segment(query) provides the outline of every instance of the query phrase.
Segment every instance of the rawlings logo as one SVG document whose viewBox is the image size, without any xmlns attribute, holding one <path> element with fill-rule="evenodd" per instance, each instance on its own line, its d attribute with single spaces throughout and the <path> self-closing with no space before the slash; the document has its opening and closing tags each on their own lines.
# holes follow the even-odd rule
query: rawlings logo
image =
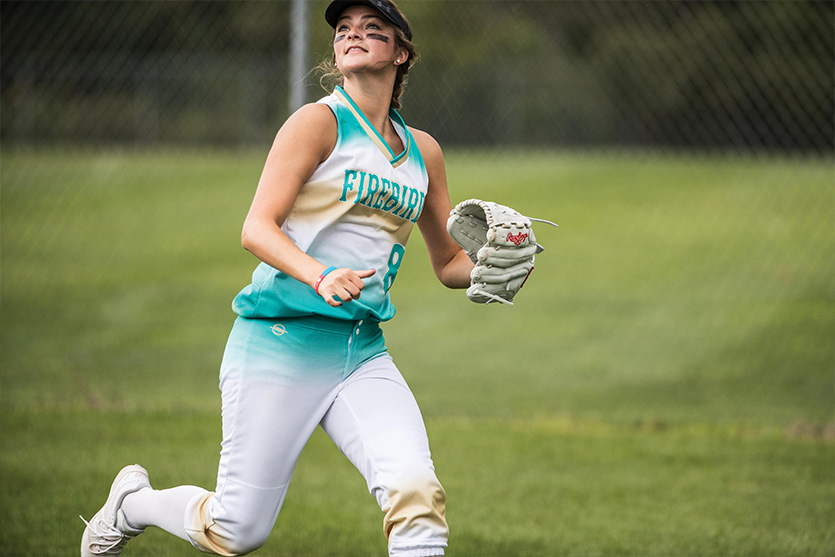
<svg viewBox="0 0 835 557">
<path fill-rule="evenodd" d="M 528 233 L 519 233 L 515 234 L 509 233 L 507 236 L 507 241 L 512 242 L 515 246 L 519 246 L 522 242 L 528 238 Z"/>
</svg>

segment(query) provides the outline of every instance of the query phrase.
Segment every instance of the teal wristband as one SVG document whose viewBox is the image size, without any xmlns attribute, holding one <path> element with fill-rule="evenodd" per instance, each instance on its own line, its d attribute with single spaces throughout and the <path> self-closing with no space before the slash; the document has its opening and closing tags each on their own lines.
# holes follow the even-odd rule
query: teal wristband
<svg viewBox="0 0 835 557">
<path fill-rule="evenodd" d="M 331 272 L 337 269 L 335 266 L 330 266 L 323 271 L 318 277 L 314 285 L 314 289 L 317 294 L 319 294 L 319 287 L 321 283 L 325 277 L 327 275 Z"/>
</svg>

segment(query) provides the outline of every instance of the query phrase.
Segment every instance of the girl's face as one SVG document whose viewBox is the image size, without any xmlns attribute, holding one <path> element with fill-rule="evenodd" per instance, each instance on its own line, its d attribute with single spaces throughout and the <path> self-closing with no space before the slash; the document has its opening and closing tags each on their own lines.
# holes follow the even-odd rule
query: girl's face
<svg viewBox="0 0 835 557">
<path fill-rule="evenodd" d="M 389 67 L 394 68 L 405 61 L 406 51 L 396 46 L 395 27 L 382 18 L 377 11 L 368 6 L 356 5 L 346 9 L 339 18 L 335 29 L 334 44 L 334 53 L 337 66 L 342 72 L 379 71 Z"/>
</svg>

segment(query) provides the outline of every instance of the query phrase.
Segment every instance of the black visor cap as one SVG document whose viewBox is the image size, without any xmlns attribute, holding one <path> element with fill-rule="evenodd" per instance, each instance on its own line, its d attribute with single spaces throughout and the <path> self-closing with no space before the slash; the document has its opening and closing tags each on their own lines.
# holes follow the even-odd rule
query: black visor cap
<svg viewBox="0 0 835 557">
<path fill-rule="evenodd" d="M 355 5 L 365 5 L 373 8 L 380 12 L 385 19 L 395 26 L 402 30 L 408 40 L 412 41 L 412 35 L 408 25 L 402 16 L 387 2 L 383 0 L 334 0 L 327 8 L 325 14 L 326 21 L 335 29 L 339 18 L 339 17 L 346 8 Z"/>
</svg>

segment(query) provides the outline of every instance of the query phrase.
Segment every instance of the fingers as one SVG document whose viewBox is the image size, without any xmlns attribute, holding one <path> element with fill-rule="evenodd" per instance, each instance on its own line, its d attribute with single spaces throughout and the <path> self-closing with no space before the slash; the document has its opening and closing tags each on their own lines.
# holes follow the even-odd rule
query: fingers
<svg viewBox="0 0 835 557">
<path fill-rule="evenodd" d="M 366 270 L 356 271 L 357 276 L 358 276 L 363 279 L 371 276 L 375 274 L 377 270 L 373 269 L 369 269 L 371 270 Z"/>
<path fill-rule="evenodd" d="M 477 283 L 498 284 L 502 284 L 512 280 L 527 276 L 534 265 L 529 260 L 507 267 L 495 267 L 483 265 L 476 265 L 471 273 L 471 277 L 472 281 Z"/>
<path fill-rule="evenodd" d="M 510 267 L 526 260 L 530 260 L 538 251 L 538 246 L 535 244 L 531 244 L 516 248 L 516 247 L 509 248 L 505 247 L 493 246 L 487 244 L 478 251 L 477 256 L 478 264 L 502 267 Z"/>
<path fill-rule="evenodd" d="M 318 292 L 323 299 L 330 305 L 334 307 L 339 307 L 344 302 L 350 302 L 359 298 L 362 290 L 365 286 L 363 279 L 374 275 L 376 271 L 372 269 L 356 271 L 346 268 L 341 268 L 333 271 L 326 275 L 320 284 Z"/>
</svg>

